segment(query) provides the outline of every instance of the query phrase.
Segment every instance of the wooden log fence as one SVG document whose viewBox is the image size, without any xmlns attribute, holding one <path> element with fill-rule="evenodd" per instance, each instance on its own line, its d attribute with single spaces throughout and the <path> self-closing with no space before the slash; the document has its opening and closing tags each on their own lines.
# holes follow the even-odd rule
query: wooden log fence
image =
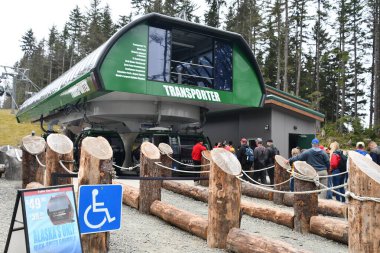
<svg viewBox="0 0 380 253">
<path fill-rule="evenodd" d="M 284 182 L 290 178 L 290 173 L 286 170 L 291 170 L 290 166 L 289 165 L 285 163 L 285 159 L 281 156 L 277 155 L 275 157 L 274 184 L 279 184 L 281 185 L 275 185 L 274 189 L 276 190 L 283 191 L 289 191 L 290 189 L 290 185 L 289 183 L 285 184 L 280 184 L 280 183 Z M 273 201 L 275 204 L 282 205 L 284 204 L 284 193 L 273 193 Z"/>
<path fill-rule="evenodd" d="M 45 168 L 46 160 L 46 155 L 45 151 L 46 147 L 46 142 L 42 137 L 36 136 L 32 133 L 33 134 L 23 137 L 21 142 L 22 144 L 21 150 L 22 148 L 22 188 L 26 188 L 27 185 L 32 182 L 36 182 L 43 185 L 44 183 Z"/>
<path fill-rule="evenodd" d="M 294 210 L 294 230 L 301 233 L 308 233 L 310 229 L 310 217 L 318 215 L 317 209 L 318 207 L 318 193 L 312 193 L 310 194 L 295 194 L 293 206 Z M 305 162 L 298 161 L 294 163 L 296 172 L 302 175 L 312 179 L 317 177 L 317 174 L 314 168 L 309 165 Z M 307 181 L 294 177 L 294 181 L 295 185 L 294 190 L 297 191 L 305 191 L 316 190 L 317 188 L 316 184 L 312 181 Z"/>
<path fill-rule="evenodd" d="M 150 213 L 177 227 L 181 229 L 204 239 L 207 239 L 208 223 L 207 219 L 193 214 L 189 212 L 181 210 L 171 205 L 170 205 L 157 200 L 152 203 L 150 207 Z"/>
<path fill-rule="evenodd" d="M 8 180 L 22 180 L 22 152 L 20 149 L 12 147 L 5 153 L 6 155 L 5 177 Z"/>
<path fill-rule="evenodd" d="M 149 142 L 145 142 L 141 144 L 140 167 L 140 177 L 161 177 L 161 169 L 156 164 L 156 162 L 160 162 L 160 152 L 158 148 L 153 144 Z M 149 214 L 151 204 L 156 200 L 161 200 L 161 181 L 155 180 L 140 180 L 139 210 L 140 212 L 145 214 Z"/>
<path fill-rule="evenodd" d="M 266 252 L 275 253 L 307 253 L 304 251 L 296 249 L 291 245 L 287 243 L 278 240 L 274 240 L 270 238 L 260 236 L 249 233 L 237 228 L 232 228 L 229 232 L 227 239 L 227 250 L 232 252 L 243 253 L 262 253 Z"/>
<path fill-rule="evenodd" d="M 45 178 L 46 176 L 45 185 L 48 186 L 59 185 L 72 184 L 72 178 L 58 178 L 54 183 L 53 176 L 55 173 L 60 174 L 69 174 L 69 172 L 65 170 L 65 168 L 71 172 L 73 171 L 73 144 L 71 140 L 66 136 L 62 134 L 51 134 L 47 137 L 46 164 L 46 171 Z M 64 169 L 61 163 L 62 163 L 65 167 Z M 97 147 L 93 147 L 94 149 Z"/>
<path fill-rule="evenodd" d="M 202 167 L 201 166 L 201 171 L 209 171 L 210 169 L 210 165 L 211 155 L 209 150 L 204 150 L 206 151 L 202 151 L 201 163 Z M 206 187 L 210 186 L 209 185 L 209 180 L 200 180 L 200 185 Z M 207 173 L 203 173 L 200 175 L 205 176 L 207 175 Z M 209 166 L 204 166 L 207 165 Z"/>
<path fill-rule="evenodd" d="M 172 154 L 173 156 L 173 151 L 170 145 L 169 145 L 165 143 L 160 143 L 158 147 L 161 153 L 160 160 L 163 165 L 167 167 L 172 168 L 172 164 L 173 162 L 171 158 Z M 172 170 L 167 169 L 163 168 L 160 168 L 162 177 L 171 177 L 172 175 Z"/>
<path fill-rule="evenodd" d="M 343 220 L 340 220 L 335 218 L 320 216 L 312 216 L 310 220 L 310 232 L 317 235 L 345 244 L 348 244 L 348 222 Z"/>
<path fill-rule="evenodd" d="M 118 184 L 122 185 L 123 189 L 122 195 L 123 194 L 122 200 L 124 204 L 134 208 L 136 209 L 140 209 L 138 208 L 139 204 L 139 189 L 125 184 L 126 183 L 117 182 L 113 181 L 113 184 Z"/>
<path fill-rule="evenodd" d="M 241 216 L 240 213 L 241 187 L 240 181 L 236 176 L 240 175 L 241 171 L 241 167 L 240 163 L 232 153 L 224 149 L 218 148 L 211 151 L 211 158 L 209 182 L 208 216 L 207 245 L 212 248 L 226 248 L 227 236 L 231 228 L 239 228 Z"/>
<path fill-rule="evenodd" d="M 113 152 L 111 146 L 105 138 L 101 137 L 87 137 L 82 140 L 80 159 L 80 164 L 78 176 L 78 188 L 82 185 L 112 184 L 112 179 L 113 169 L 112 162 Z M 101 233 L 87 234 L 81 236 L 83 251 L 86 252 L 103 253 L 108 252 L 109 246 L 110 236 L 108 232 Z"/>
<path fill-rule="evenodd" d="M 348 217 L 349 229 L 348 238 L 349 252 L 380 252 L 380 185 L 380 166 L 356 152 L 350 150 L 349 155 L 349 167 L 350 177 L 348 185 L 348 191 L 352 193 L 350 196 L 348 203 Z"/>
</svg>

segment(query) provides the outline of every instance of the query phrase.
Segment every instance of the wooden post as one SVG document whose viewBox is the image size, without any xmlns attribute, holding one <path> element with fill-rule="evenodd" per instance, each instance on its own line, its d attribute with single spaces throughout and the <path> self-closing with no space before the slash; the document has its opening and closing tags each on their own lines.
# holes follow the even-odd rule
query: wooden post
<svg viewBox="0 0 380 253">
<path fill-rule="evenodd" d="M 310 194 L 294 194 L 294 201 L 293 205 L 294 211 L 294 230 L 303 233 L 309 233 L 310 227 L 310 217 L 318 215 L 318 193 L 314 193 Z M 295 168 L 295 172 L 301 174 L 310 178 L 316 178 L 317 174 L 314 168 L 305 162 L 298 161 L 294 163 Z M 305 181 L 294 177 L 295 188 L 293 189 L 296 191 L 304 191 L 317 190 L 317 187 L 314 182 Z"/>
<path fill-rule="evenodd" d="M 241 175 L 241 167 L 240 163 L 232 153 L 224 149 L 219 148 L 211 150 L 211 163 L 209 185 L 208 218 L 208 222 L 207 243 L 210 248 L 226 248 L 227 235 L 231 228 L 240 228 L 240 211 L 241 189 L 241 185 L 240 181 L 236 176 Z"/>
<path fill-rule="evenodd" d="M 45 168 L 44 166 L 46 162 L 45 156 L 46 142 L 42 137 L 36 136 L 33 134 L 23 137 L 22 142 L 22 153 L 23 151 L 22 158 L 23 156 L 22 163 L 22 188 L 26 188 L 27 185 L 32 182 L 36 182 L 44 185 L 44 174 Z M 37 160 L 38 157 L 39 163 Z"/>
<path fill-rule="evenodd" d="M 285 162 L 285 158 L 279 155 L 275 155 L 275 166 L 274 179 L 274 183 L 277 184 L 281 183 L 289 179 L 290 178 L 290 174 L 287 170 L 291 171 L 291 167 L 287 164 Z M 282 205 L 284 204 L 284 193 L 273 193 L 273 201 L 275 204 Z M 289 191 L 290 189 L 290 182 L 284 184 L 278 185 L 274 187 L 275 190 L 284 191 Z"/>
<path fill-rule="evenodd" d="M 348 238 L 349 252 L 380 252 L 380 203 L 371 200 L 365 201 L 360 201 L 353 198 L 349 198 L 348 207 L 348 219 L 349 225 Z M 349 151 L 349 168 L 350 176 L 348 190 L 357 196 L 366 197 L 380 198 L 380 166 L 372 161 L 353 151 Z"/>
<path fill-rule="evenodd" d="M 22 159 L 22 152 L 20 149 L 16 148 L 13 147 L 6 152 L 6 160 L 7 158 L 5 169 L 5 178 L 8 180 L 22 180 L 22 165 L 21 167 Z"/>
<path fill-rule="evenodd" d="M 160 168 L 154 163 L 160 161 L 160 152 L 158 148 L 153 144 L 149 142 L 145 142 L 141 145 L 140 166 L 140 177 L 160 177 L 161 173 Z M 161 181 L 157 180 L 141 180 L 140 183 L 139 209 L 141 213 L 149 214 L 151 204 L 156 200 L 161 200 Z"/>
<path fill-rule="evenodd" d="M 202 166 L 205 165 L 210 165 L 211 155 L 209 150 L 204 150 L 206 151 L 202 151 L 201 163 L 202 167 L 201 166 L 201 171 L 208 171 L 210 170 L 210 166 Z M 200 180 L 200 185 L 203 186 L 208 187 L 209 185 L 209 180 Z M 210 174 L 208 173 L 200 173 L 200 176 L 207 176 Z"/>
<path fill-rule="evenodd" d="M 165 143 L 160 143 L 158 147 L 161 153 L 161 155 L 160 160 L 163 165 L 167 167 L 172 168 L 172 159 L 168 156 L 172 156 L 173 152 L 171 146 Z M 162 168 L 160 168 L 162 177 L 172 177 L 172 171 L 168 169 Z"/>
<path fill-rule="evenodd" d="M 83 139 L 81 147 L 80 164 L 78 175 L 78 188 L 82 185 L 112 184 L 112 175 L 113 171 L 112 160 L 113 152 L 111 146 L 105 138 L 101 137 L 87 137 Z M 83 252 L 104 253 L 108 252 L 109 248 L 109 233 L 103 232 L 105 233 L 98 233 L 82 235 L 82 242 Z"/>
<path fill-rule="evenodd" d="M 45 185 L 48 186 L 57 185 L 72 184 L 72 178 L 57 178 L 55 184 L 53 181 L 53 173 L 68 174 L 68 172 L 61 166 L 60 161 L 73 161 L 73 144 L 71 140 L 67 136 L 60 134 L 50 134 L 47 138 L 46 164 L 46 178 Z M 63 164 L 69 171 L 73 171 L 73 163 L 62 162 Z"/>
</svg>

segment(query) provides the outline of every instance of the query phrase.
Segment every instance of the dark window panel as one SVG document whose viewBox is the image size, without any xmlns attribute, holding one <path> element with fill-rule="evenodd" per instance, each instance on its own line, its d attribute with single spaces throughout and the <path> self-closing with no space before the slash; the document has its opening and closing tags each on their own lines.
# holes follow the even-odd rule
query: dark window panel
<svg viewBox="0 0 380 253">
<path fill-rule="evenodd" d="M 153 27 L 149 27 L 149 35 L 148 68 L 148 78 L 149 80 L 169 82 L 170 78 L 170 70 L 171 48 L 171 32 L 168 30 Z"/>
<path fill-rule="evenodd" d="M 215 71 L 214 88 L 215 89 L 219 90 L 232 91 L 232 48 L 230 44 L 220 41 L 215 40 L 215 44 L 214 55 L 214 60 L 215 64 L 214 67 Z"/>
</svg>

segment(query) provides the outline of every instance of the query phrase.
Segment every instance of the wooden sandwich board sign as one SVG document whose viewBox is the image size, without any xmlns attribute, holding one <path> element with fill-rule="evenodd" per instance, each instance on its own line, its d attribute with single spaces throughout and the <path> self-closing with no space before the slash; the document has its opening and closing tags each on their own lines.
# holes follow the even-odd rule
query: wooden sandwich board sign
<svg viewBox="0 0 380 253">
<path fill-rule="evenodd" d="M 23 252 L 30 253 L 49 252 L 62 253 L 67 252 L 78 253 L 82 253 L 82 248 L 74 190 L 73 185 L 62 185 L 53 187 L 18 190 L 10 227 L 4 252 L 16 253 Z"/>
</svg>

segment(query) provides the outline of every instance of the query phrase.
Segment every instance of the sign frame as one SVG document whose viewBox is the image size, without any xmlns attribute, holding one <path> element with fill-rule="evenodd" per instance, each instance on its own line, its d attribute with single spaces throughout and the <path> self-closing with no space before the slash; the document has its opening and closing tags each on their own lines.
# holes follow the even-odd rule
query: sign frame
<svg viewBox="0 0 380 253">
<path fill-rule="evenodd" d="M 26 213 L 25 198 L 25 193 L 36 191 L 52 190 L 56 189 L 65 188 L 70 188 L 73 195 L 73 209 L 76 220 L 75 222 L 79 233 L 80 251 L 83 252 L 83 248 L 79 224 L 79 219 L 78 215 L 75 190 L 73 185 L 60 185 L 56 186 L 46 187 L 40 188 L 22 189 L 18 189 L 17 192 L 16 200 L 12 216 L 11 224 L 10 225 L 6 243 L 5 246 L 4 253 L 8 253 L 9 246 L 11 241 L 12 233 L 16 231 L 24 230 L 26 250 L 27 253 L 31 252 L 29 240 L 29 234 L 27 217 Z M 18 211 L 19 204 L 21 204 L 21 209 L 23 221 L 22 222 L 23 226 L 18 228 L 14 228 L 15 222 L 20 222 L 16 220 L 16 216 Z"/>
</svg>

